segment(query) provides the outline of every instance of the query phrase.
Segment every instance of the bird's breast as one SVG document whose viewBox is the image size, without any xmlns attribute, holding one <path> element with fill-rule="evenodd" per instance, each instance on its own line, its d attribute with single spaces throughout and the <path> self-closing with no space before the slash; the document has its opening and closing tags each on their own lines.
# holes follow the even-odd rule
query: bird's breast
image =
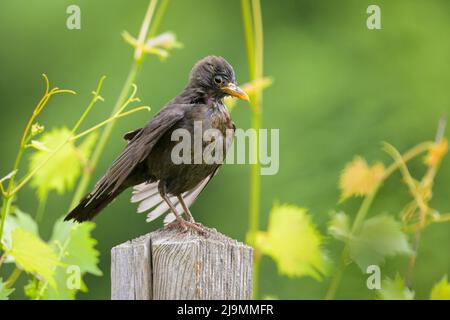
<svg viewBox="0 0 450 320">
<path fill-rule="evenodd" d="M 211 128 L 220 130 L 225 136 L 227 130 L 234 130 L 234 127 L 230 114 L 227 109 L 223 104 L 220 103 L 215 105 L 214 106 L 211 110 L 210 119 L 210 124 Z"/>
</svg>

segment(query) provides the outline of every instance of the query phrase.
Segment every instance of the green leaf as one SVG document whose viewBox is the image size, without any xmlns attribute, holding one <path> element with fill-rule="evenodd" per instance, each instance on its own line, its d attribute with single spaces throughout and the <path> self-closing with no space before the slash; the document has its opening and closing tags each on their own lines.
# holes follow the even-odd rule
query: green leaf
<svg viewBox="0 0 450 320">
<path fill-rule="evenodd" d="M 299 277 L 304 276 L 310 276 L 320 281 L 327 270 L 328 266 L 328 262 L 326 256 L 321 249 L 322 243 L 322 237 L 308 214 L 306 209 L 291 205 L 283 204 L 285 205 L 275 205 L 270 214 L 269 223 L 267 232 L 259 232 L 256 236 L 256 249 L 269 256 L 274 259 L 277 264 L 280 274 Z"/>
<path fill-rule="evenodd" d="M 407 240 L 407 236 L 401 231 L 401 224 L 392 217 L 387 215 L 379 215 L 365 221 L 362 226 L 360 231 L 356 237 L 350 240 L 350 256 L 359 266 L 364 272 L 369 265 L 377 265 L 383 262 L 385 257 L 400 254 L 408 255 L 412 254 L 412 251 Z"/>
<path fill-rule="evenodd" d="M 29 214 L 22 212 L 19 208 L 15 207 L 13 212 L 7 217 L 4 227 L 4 231 L 3 235 L 2 242 L 7 248 L 11 248 L 12 236 L 13 229 L 20 228 L 23 230 L 27 231 L 37 236 L 38 236 L 38 225 Z"/>
<path fill-rule="evenodd" d="M 383 300 L 414 300 L 414 292 L 407 288 L 403 279 L 397 274 L 394 280 L 388 278 L 382 281 L 381 289 L 378 292 L 379 298 Z"/>
<path fill-rule="evenodd" d="M 30 299 L 35 300 L 39 298 L 39 294 L 41 287 L 42 282 L 39 281 L 35 278 L 31 278 L 28 282 L 24 287 L 24 292 L 25 296 L 29 297 Z"/>
<path fill-rule="evenodd" d="M 15 290 L 12 288 L 6 288 L 4 283 L 1 277 L 0 280 L 0 300 L 6 300 L 10 299 L 7 297 Z"/>
<path fill-rule="evenodd" d="M 430 299 L 433 300 L 450 300 L 450 283 L 448 282 L 447 275 L 445 275 L 440 282 L 436 283 L 433 287 L 430 295 Z"/>
<path fill-rule="evenodd" d="M 103 275 L 101 271 L 98 267 L 99 257 L 99 253 L 95 248 L 97 242 L 91 235 L 92 230 L 95 228 L 95 223 L 91 222 L 85 222 L 82 224 L 71 222 L 65 222 L 61 219 L 55 223 L 53 234 L 50 242 L 62 244 L 68 239 L 67 245 L 65 248 L 64 263 L 68 265 L 76 265 L 80 267 L 82 273 L 87 272 L 99 276 Z"/>
<path fill-rule="evenodd" d="M 339 213 L 334 214 L 328 225 L 328 231 L 331 235 L 337 239 L 346 241 L 350 236 L 351 232 L 350 229 L 349 216 L 342 212 L 337 212 Z"/>
<path fill-rule="evenodd" d="M 99 276 L 103 275 L 101 271 L 98 267 L 99 259 L 99 252 L 95 248 L 97 241 L 90 235 L 95 226 L 94 222 L 86 222 L 81 224 L 70 222 L 65 222 L 60 218 L 55 224 L 50 242 L 57 252 L 62 252 L 62 262 L 65 267 L 58 267 L 55 273 L 55 277 L 57 285 L 56 288 L 48 288 L 43 298 L 50 299 L 74 299 L 77 291 L 87 291 L 87 288 L 81 277 L 79 289 L 72 289 L 67 284 L 68 280 L 71 275 L 68 271 L 68 267 L 75 266 L 80 270 L 80 277 L 86 273 L 90 273 Z"/>
<path fill-rule="evenodd" d="M 78 148 L 72 141 L 68 142 L 51 158 L 40 168 L 31 181 L 31 186 L 37 190 L 40 199 L 44 199 L 46 194 L 50 191 L 54 190 L 62 195 L 67 189 L 71 189 L 81 172 L 83 163 L 87 160 L 98 135 L 94 133 L 88 136 Z M 46 148 L 38 150 L 30 156 L 29 171 L 33 170 L 47 160 L 50 154 L 46 149 L 54 151 L 67 141 L 71 136 L 71 132 L 67 128 L 55 129 L 43 134 L 38 143 Z"/>
<path fill-rule="evenodd" d="M 41 279 L 47 281 L 52 286 L 57 286 L 54 277 L 54 273 L 55 267 L 59 265 L 58 259 L 54 251 L 48 244 L 44 242 L 36 235 L 20 228 L 15 228 L 12 233 L 12 242 L 11 249 L 7 251 L 8 255 L 13 257 L 18 267 L 19 267 L 27 272 L 34 274 Z"/>
</svg>

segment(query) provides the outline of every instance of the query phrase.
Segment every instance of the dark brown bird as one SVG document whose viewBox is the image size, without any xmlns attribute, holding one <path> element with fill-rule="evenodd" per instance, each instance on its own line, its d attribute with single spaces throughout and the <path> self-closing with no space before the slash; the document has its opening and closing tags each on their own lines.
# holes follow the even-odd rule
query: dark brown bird
<svg viewBox="0 0 450 320">
<path fill-rule="evenodd" d="M 211 163 L 203 159 L 194 162 L 194 123 L 200 123 L 202 130 L 215 129 L 220 131 L 225 155 L 231 141 L 227 136 L 227 131 L 234 134 L 235 126 L 223 101 L 224 96 L 230 95 L 248 101 L 248 95 L 237 86 L 233 68 L 223 57 L 208 56 L 197 63 L 192 69 L 188 83 L 184 90 L 155 115 L 144 127 L 128 133 L 123 137 L 129 142 L 121 154 L 115 160 L 104 175 L 97 183 L 92 191 L 84 197 L 78 205 L 66 216 L 65 220 L 71 219 L 81 222 L 92 219 L 126 188 L 134 187 L 132 202 L 140 202 L 138 212 L 150 211 L 147 221 L 152 220 L 169 211 L 174 215 L 168 215 L 165 221 L 169 222 L 175 218 L 184 228 L 191 227 L 201 231 L 200 225 L 196 224 L 189 210 L 190 206 L 216 173 L 222 163 Z M 172 149 L 179 141 L 172 141 L 172 133 L 178 129 L 187 130 L 192 138 L 190 156 L 193 162 L 176 164 L 172 158 Z M 202 143 L 203 147 L 219 141 L 216 137 Z M 188 220 L 181 218 L 182 212 L 187 215 Z"/>
</svg>

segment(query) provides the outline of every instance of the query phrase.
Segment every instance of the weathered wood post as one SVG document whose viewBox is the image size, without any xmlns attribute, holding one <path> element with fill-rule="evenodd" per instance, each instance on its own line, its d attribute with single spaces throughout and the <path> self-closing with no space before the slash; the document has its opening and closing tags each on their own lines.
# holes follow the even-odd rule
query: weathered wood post
<svg viewBox="0 0 450 320">
<path fill-rule="evenodd" d="M 111 252 L 111 282 L 112 300 L 149 300 L 172 299 L 202 300 L 207 299 L 252 299 L 252 285 L 253 249 L 212 229 L 204 236 L 192 231 L 184 232 L 177 228 L 172 227 L 158 230 L 114 247 Z"/>
</svg>

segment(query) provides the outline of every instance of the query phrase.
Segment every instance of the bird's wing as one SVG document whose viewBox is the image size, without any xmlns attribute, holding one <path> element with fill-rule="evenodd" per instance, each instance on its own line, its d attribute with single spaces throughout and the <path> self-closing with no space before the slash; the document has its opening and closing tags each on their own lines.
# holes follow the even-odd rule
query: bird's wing
<svg viewBox="0 0 450 320">
<path fill-rule="evenodd" d="M 163 214 L 170 213 L 164 218 L 164 223 L 166 224 L 174 220 L 175 218 L 168 205 L 162 198 L 158 190 L 158 181 L 150 183 L 143 183 L 136 186 L 134 188 L 131 202 L 139 203 L 137 213 L 148 212 L 146 221 L 149 222 L 154 220 Z M 194 188 L 182 194 L 184 200 L 187 207 L 190 207 L 195 201 L 199 195 L 204 189 L 215 174 L 217 173 L 219 167 L 218 165 L 214 172 L 204 179 Z M 177 197 L 173 196 L 169 198 L 180 214 L 185 213 Z"/>
<path fill-rule="evenodd" d="M 144 128 L 133 131 L 128 137 L 130 139 L 128 144 L 120 155 L 109 168 L 104 176 L 99 181 L 92 192 L 91 200 L 97 198 L 105 192 L 110 193 L 118 189 L 136 166 L 147 158 L 152 149 L 161 137 L 180 120 L 184 117 L 186 109 L 192 106 L 187 104 L 169 104 L 160 111 L 154 117 Z"/>
<path fill-rule="evenodd" d="M 140 128 L 136 129 L 132 131 L 130 131 L 124 134 L 123 138 L 127 141 L 129 142 L 130 141 L 139 133 L 143 130 L 143 128 Z"/>
</svg>

